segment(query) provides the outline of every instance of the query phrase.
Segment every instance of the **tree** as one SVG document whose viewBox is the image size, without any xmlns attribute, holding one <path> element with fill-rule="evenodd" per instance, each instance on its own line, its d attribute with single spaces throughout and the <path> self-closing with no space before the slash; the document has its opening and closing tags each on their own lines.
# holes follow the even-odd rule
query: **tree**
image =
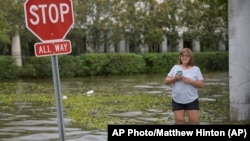
<svg viewBox="0 0 250 141">
<path fill-rule="evenodd" d="M 6 20 L 1 20 L 1 22 L 4 21 L 6 21 L 8 25 L 8 31 L 6 35 L 10 39 L 4 44 L 7 44 L 9 52 L 10 52 L 11 48 L 11 38 L 17 34 L 19 34 L 21 38 L 21 42 L 22 52 L 25 52 L 30 49 L 29 48 L 25 48 L 29 45 L 29 41 L 36 39 L 25 27 L 25 20 L 24 9 L 23 5 L 25 1 L 26 0 L 3 0 L 5 1 L 0 1 L 0 9 L 5 12 L 4 13 L 3 15 L 5 16 L 2 18 Z M 5 42 L 1 42 L 1 44 L 3 43 Z"/>
<path fill-rule="evenodd" d="M 175 0 L 119 0 L 73 0 L 73 6 L 75 23 L 66 38 L 70 39 L 72 44 L 72 52 L 75 54 L 79 54 L 88 52 L 87 47 L 92 49 L 89 51 L 100 52 L 107 52 L 110 46 L 114 44 L 115 51 L 119 51 L 118 46 L 119 42 L 124 39 L 128 40 L 130 44 L 130 51 L 140 53 L 142 47 L 148 46 L 150 52 L 160 52 L 159 47 L 163 40 L 162 36 L 166 36 L 170 46 L 176 47 L 179 37 L 179 32 L 182 31 L 184 36 L 184 40 L 189 40 L 196 39 L 200 40 L 202 49 L 203 51 L 216 50 L 218 41 L 221 40 L 227 43 L 227 0 L 197 0 L 193 1 L 189 0 L 183 0 L 179 1 Z M 0 25 L 2 29 L 0 32 L 0 46 L 2 51 L 6 53 L 9 52 L 11 44 L 11 39 L 15 34 L 20 33 L 22 50 L 23 54 L 34 55 L 34 43 L 39 41 L 25 26 L 24 9 L 23 5 L 26 0 L 2 0 L 0 3 Z"/>
<path fill-rule="evenodd" d="M 184 23 L 184 27 L 187 27 L 187 31 L 183 33 L 185 34 L 184 38 L 187 40 L 196 39 L 200 40 L 202 49 L 204 51 L 209 51 L 218 50 L 218 42 L 221 40 L 225 42 L 226 44 L 227 40 L 227 0 L 204 0 L 194 1 L 184 0 L 183 3 L 182 19 L 182 23 Z"/>
<path fill-rule="evenodd" d="M 0 28 L 1 26 L 0 35 L 0 54 L 3 54 L 8 53 L 7 46 L 8 43 L 9 45 L 10 41 L 8 34 L 10 30 L 10 27 L 8 23 L 5 18 L 4 14 L 2 10 L 0 10 Z"/>
</svg>

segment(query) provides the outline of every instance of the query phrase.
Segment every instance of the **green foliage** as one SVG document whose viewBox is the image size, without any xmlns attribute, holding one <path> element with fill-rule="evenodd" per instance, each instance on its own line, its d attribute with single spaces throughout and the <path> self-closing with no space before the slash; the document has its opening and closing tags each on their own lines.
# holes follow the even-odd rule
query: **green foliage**
<svg viewBox="0 0 250 141">
<path fill-rule="evenodd" d="M 122 124 L 126 125 L 135 124 L 141 124 L 141 121 L 133 120 L 127 120 L 130 118 L 123 116 L 118 115 L 128 112 L 138 112 L 141 114 L 138 116 L 145 118 L 152 118 L 152 114 L 156 120 L 149 121 L 153 124 L 160 124 L 173 123 L 173 118 L 171 114 L 167 114 L 171 111 L 171 98 L 169 95 L 161 94 L 151 94 L 142 92 L 135 92 L 128 94 L 123 94 L 119 93 L 116 89 L 104 89 L 97 91 L 93 95 L 89 96 L 82 94 L 65 94 L 67 97 L 67 99 L 62 99 L 65 117 L 71 119 L 71 123 L 76 127 L 82 128 L 84 130 L 100 129 L 107 130 L 107 125 L 112 124 Z M 0 105 L 5 105 L 0 107 L 0 110 L 9 111 L 14 114 L 20 112 L 20 108 L 14 108 L 12 107 L 18 107 L 19 102 L 23 105 L 29 105 L 29 107 L 42 106 L 45 110 L 47 106 L 54 107 L 56 103 L 55 102 L 56 100 L 54 95 L 46 92 L 37 94 L 18 93 L 17 95 L 15 91 L 12 93 L 5 93 L 7 94 L 0 93 Z M 224 106 L 229 104 L 229 94 L 225 93 L 218 97 L 217 96 L 215 101 L 203 100 L 200 105 L 200 120 L 210 123 L 227 124 L 249 124 L 249 121 L 245 121 L 231 122 L 229 118 L 230 117 L 229 113 L 229 106 Z M 3 91 L 10 92 L 14 87 L 8 83 L 2 83 L 4 89 Z M 42 91 L 46 89 L 46 85 L 39 87 L 37 91 Z M 40 110 L 34 110 L 32 114 L 34 115 L 39 114 Z M 223 91 L 219 89 L 215 92 L 220 92 Z M 155 111 L 160 111 L 158 115 Z M 212 94 L 209 92 L 208 97 Z M 220 87 L 216 86 L 215 89 Z"/>
<path fill-rule="evenodd" d="M 156 96 L 151 94 L 137 93 L 126 95 L 120 95 L 112 90 L 107 92 L 96 93 L 92 96 L 80 95 L 72 95 L 68 94 L 68 98 L 62 101 L 65 109 L 65 116 L 72 119 L 71 123 L 80 128 L 89 130 L 94 129 L 102 129 L 107 130 L 107 124 L 136 124 L 137 121 L 128 123 L 120 117 L 111 114 L 124 112 L 135 111 L 147 111 L 148 109 L 165 110 L 169 109 L 171 105 L 170 98 L 163 95 Z M 17 102 L 21 103 L 25 103 L 34 106 L 38 105 L 43 106 L 48 106 L 55 105 L 56 98 L 51 94 L 27 94 L 23 93 L 21 94 L 0 94 L 0 105 L 9 105 L 5 108 L 11 107 L 13 106 L 9 106 Z M 164 124 L 164 120 L 160 120 L 155 122 L 158 124 Z M 169 120 L 173 120 L 170 117 Z M 146 113 L 141 113 L 144 115 Z M 15 109 L 12 111 L 15 112 Z"/>
<path fill-rule="evenodd" d="M 173 65 L 177 63 L 178 55 L 178 53 L 147 53 L 149 54 L 144 54 L 144 59 L 146 63 L 147 69 L 147 73 L 165 73 L 169 71 Z"/>
<path fill-rule="evenodd" d="M 161 43 L 163 36 L 166 36 L 171 46 L 175 47 L 178 39 L 179 27 L 187 27 L 187 31 L 184 32 L 184 39 L 188 41 L 191 39 L 197 39 L 201 41 L 201 47 L 203 51 L 213 51 L 217 50 L 217 44 L 219 40 L 222 41 L 227 42 L 227 25 L 228 21 L 227 17 L 228 13 L 227 7 L 227 0 L 217 0 L 181 1 L 169 0 L 157 2 L 155 1 L 121 1 L 110 1 L 91 0 L 86 1 L 72 0 L 75 17 L 74 28 L 67 37 L 72 41 L 72 54 L 87 53 L 86 45 L 91 48 L 94 52 L 98 52 L 102 50 L 102 46 L 104 46 L 104 52 L 112 45 L 117 45 L 123 38 L 129 41 L 131 52 L 139 52 L 142 46 L 146 46 L 150 48 L 150 52 L 158 52 L 158 48 Z M 34 43 L 39 40 L 25 27 L 24 5 L 25 0 L 0 0 L 0 25 L 1 29 L 0 34 L 0 48 L 8 49 L 7 47 L 11 44 L 10 40 L 16 33 L 20 34 L 22 53 L 27 56 L 31 55 Z M 139 4 L 145 2 L 144 6 Z M 90 16 L 92 20 L 87 20 Z M 7 51 L 3 51 L 5 55 Z"/>
<path fill-rule="evenodd" d="M 10 38 L 17 33 L 22 30 L 23 30 L 23 27 L 25 27 L 24 17 L 25 17 L 24 13 L 24 9 L 23 4 L 24 4 L 24 0 L 1 0 L 0 3 L 0 8 L 4 13 L 4 20 L 0 20 L 0 23 L 3 22 L 7 21 L 10 28 L 10 31 L 6 34 L 11 37 L 8 38 Z"/>
<path fill-rule="evenodd" d="M 124 53 L 126 54 L 108 54 L 107 57 L 109 58 L 109 62 L 105 68 L 105 72 L 106 74 L 115 75 L 129 75 L 136 74 L 145 73 L 145 63 L 142 56 L 137 54 L 128 54 Z"/>
<path fill-rule="evenodd" d="M 62 56 L 64 55 L 60 55 L 59 57 L 58 55 L 58 64 L 60 75 L 64 77 L 75 77 L 76 75 L 77 70 L 76 70 L 77 68 L 76 67 L 78 63 L 75 56 L 68 55 Z"/>
<path fill-rule="evenodd" d="M 0 56 L 0 79 L 13 79 L 17 78 L 19 69 L 19 67 L 15 65 L 15 59 L 13 57 L 7 56 Z"/>
<path fill-rule="evenodd" d="M 228 71 L 229 67 L 229 59 L 228 61 L 229 56 L 228 52 L 203 52 L 202 54 L 200 53 L 194 53 L 195 64 L 200 67 L 203 72 L 207 72 L 224 71 Z"/>
<path fill-rule="evenodd" d="M 33 65 L 28 67 L 31 71 L 32 70 L 32 74 L 30 75 L 31 77 L 35 75 L 36 78 L 48 78 L 52 77 L 52 72 L 51 57 L 26 57 L 24 61 L 23 60 L 23 64 L 24 66 L 29 65 Z M 35 71 L 34 73 L 33 69 L 35 69 Z"/>
<path fill-rule="evenodd" d="M 108 59 L 106 54 L 102 53 L 98 53 L 100 54 L 82 54 L 78 57 L 76 57 L 80 60 L 78 60 L 79 64 L 77 64 L 78 76 L 90 76 L 105 75 L 104 70 L 104 69 L 109 62 L 109 59 Z"/>
<path fill-rule="evenodd" d="M 107 75 L 122 75 L 137 74 L 145 72 L 145 66 L 144 61 L 141 55 L 133 54 L 110 54 L 98 53 L 94 54 L 93 53 L 89 54 L 83 54 L 78 57 L 77 56 L 79 64 L 76 66 L 78 71 L 76 76 L 88 76 Z"/>
<path fill-rule="evenodd" d="M 99 84 L 93 86 L 94 94 L 90 96 L 81 93 L 82 89 L 86 89 L 85 85 L 80 84 L 79 86 L 69 88 L 72 93 L 63 93 L 68 99 L 62 99 L 65 117 L 71 119 L 71 123 L 76 127 L 80 127 L 84 130 L 93 129 L 107 129 L 107 124 L 141 124 L 143 120 L 147 124 L 164 124 L 173 123 L 173 115 L 171 114 L 171 98 L 169 94 L 164 92 L 169 92 L 168 90 L 157 94 L 147 93 L 150 92 L 139 89 L 130 91 L 130 90 L 121 91 L 122 84 L 119 84 L 110 86 L 110 82 L 112 84 L 117 83 L 116 79 L 121 77 L 115 77 L 115 79 L 107 77 L 109 83 L 103 84 L 98 78 Z M 38 116 L 46 119 L 49 114 L 40 114 L 42 109 L 49 109 L 49 111 L 53 116 L 56 112 L 54 107 L 56 103 L 55 95 L 53 93 L 53 86 L 45 81 L 36 86 L 30 83 L 22 82 L 15 83 L 10 83 L 6 82 L 0 83 L 1 90 L 0 95 L 0 112 L 14 114 L 20 114 L 20 112 L 33 112 L 31 113 L 25 113 L 31 116 Z M 202 123 L 217 124 L 250 124 L 250 121 L 230 121 L 229 97 L 229 93 L 227 93 L 228 83 L 228 72 L 216 75 L 210 74 L 204 76 L 210 79 L 223 79 L 218 84 L 223 84 L 223 86 L 214 84 L 208 84 L 205 89 L 200 89 L 201 98 L 200 109 L 200 118 Z M 127 83 L 131 84 L 127 89 L 139 84 L 138 82 L 130 81 Z M 130 112 L 135 112 L 140 114 L 128 117 Z M 39 110 L 33 110 L 37 106 L 39 106 Z M 160 76 L 157 80 L 162 79 L 162 74 Z M 144 76 L 143 78 L 143 83 L 146 84 Z M 126 80 L 132 80 L 128 76 Z M 224 75 L 218 78 L 217 75 Z M 80 92 L 76 95 L 75 91 Z M 24 109 L 20 109 L 20 107 L 25 107 Z M 123 79 L 118 82 L 124 81 Z M 156 86 L 156 87 L 161 89 L 160 87 Z M 30 110 L 25 110 L 27 108 Z"/>
<path fill-rule="evenodd" d="M 171 69 L 173 65 L 177 63 L 178 59 L 178 52 L 169 52 L 167 53 L 147 53 L 143 54 L 125 53 L 118 53 L 112 54 L 99 53 L 81 54 L 80 56 L 62 55 L 58 55 L 58 65 L 59 69 L 60 77 L 64 78 L 69 77 L 95 76 L 116 75 L 131 75 L 149 73 L 160 73 L 158 74 L 167 73 Z M 0 64 L 2 72 L 6 69 L 10 70 L 2 73 L 2 77 L 7 78 L 16 78 L 16 76 L 23 78 L 47 78 L 52 77 L 52 65 L 50 57 L 26 57 L 21 68 L 17 69 L 17 67 L 7 59 L 12 57 L 0 57 L 2 65 Z M 228 52 L 194 52 L 195 65 L 199 66 L 203 72 L 228 71 L 229 67 L 228 57 Z M 13 77 L 8 76 L 6 73 L 10 73 L 10 71 L 14 71 Z M 13 65 L 5 65 L 7 64 L 11 64 Z"/>
<path fill-rule="evenodd" d="M 2 10 L 0 8 L 0 22 L 1 20 L 0 25 L 1 28 L 0 33 L 0 43 L 10 43 L 10 40 L 8 34 L 10 30 L 10 26 L 7 21 L 4 17 L 4 14 Z"/>
<path fill-rule="evenodd" d="M 34 65 L 30 64 L 26 64 L 24 65 L 20 68 L 19 77 L 24 78 L 35 78 L 36 76 L 36 68 L 35 70 Z"/>
<path fill-rule="evenodd" d="M 75 123 L 82 128 L 89 129 L 107 129 L 107 124 L 129 124 L 117 116 L 111 114 L 132 111 L 145 111 L 152 108 L 157 109 L 157 110 L 170 108 L 170 98 L 163 95 L 156 96 L 150 94 L 136 93 L 127 95 L 123 95 L 115 93 L 99 93 L 93 96 L 80 95 L 74 96 L 69 96 L 67 100 L 64 101 L 64 104 L 67 110 L 68 108 L 66 115 L 74 119 L 72 122 Z M 136 123 L 129 123 L 131 124 L 137 124 Z"/>
</svg>

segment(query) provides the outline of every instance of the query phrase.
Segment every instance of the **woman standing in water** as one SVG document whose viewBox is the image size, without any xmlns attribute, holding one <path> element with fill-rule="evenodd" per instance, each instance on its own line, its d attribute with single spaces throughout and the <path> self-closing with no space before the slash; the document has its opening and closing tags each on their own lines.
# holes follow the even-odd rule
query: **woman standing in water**
<svg viewBox="0 0 250 141">
<path fill-rule="evenodd" d="M 167 85 L 171 85 L 172 83 L 172 109 L 174 113 L 175 124 L 182 124 L 186 123 L 185 119 L 185 115 L 187 115 L 188 119 L 187 123 L 190 124 L 199 124 L 199 103 L 198 88 L 202 88 L 204 84 L 204 80 L 203 76 L 199 67 L 194 65 L 194 60 L 192 51 L 188 48 L 184 48 L 180 51 L 179 55 L 179 59 L 178 64 L 174 65 L 171 69 L 167 75 L 165 79 L 165 84 Z"/>
</svg>

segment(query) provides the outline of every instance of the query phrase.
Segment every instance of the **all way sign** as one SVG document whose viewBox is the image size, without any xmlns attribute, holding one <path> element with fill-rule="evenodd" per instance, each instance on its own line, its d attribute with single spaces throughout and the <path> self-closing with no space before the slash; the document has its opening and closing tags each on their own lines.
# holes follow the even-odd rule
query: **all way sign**
<svg viewBox="0 0 250 141">
<path fill-rule="evenodd" d="M 36 43 L 34 47 L 35 47 L 35 55 L 38 57 L 47 56 L 63 54 L 67 54 L 71 53 L 72 49 L 71 51 L 71 44 L 70 40 L 61 40 L 63 41 L 52 42 L 48 42 Z"/>
</svg>

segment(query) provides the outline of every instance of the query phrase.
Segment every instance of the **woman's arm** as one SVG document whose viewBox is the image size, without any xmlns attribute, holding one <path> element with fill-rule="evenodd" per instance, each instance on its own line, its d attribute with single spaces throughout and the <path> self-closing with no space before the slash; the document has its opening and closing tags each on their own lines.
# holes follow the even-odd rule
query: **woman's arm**
<svg viewBox="0 0 250 141">
<path fill-rule="evenodd" d="M 168 85 L 172 84 L 177 81 L 182 79 L 182 76 L 180 76 L 176 75 L 175 77 L 171 77 L 167 76 L 165 79 L 165 81 L 164 81 L 166 85 Z"/>
<path fill-rule="evenodd" d="M 204 81 L 202 80 L 194 80 L 187 77 L 183 77 L 183 79 L 182 80 L 187 83 L 191 84 L 195 87 L 198 88 L 202 88 L 204 85 Z"/>
<path fill-rule="evenodd" d="M 193 81 L 191 84 L 195 87 L 198 88 L 202 88 L 204 85 L 204 81 L 202 80 L 196 80 L 198 81 L 194 80 Z"/>
<path fill-rule="evenodd" d="M 169 85 L 175 82 L 176 81 L 174 76 L 173 78 L 171 77 L 166 77 L 165 80 L 165 84 L 168 85 Z"/>
</svg>

